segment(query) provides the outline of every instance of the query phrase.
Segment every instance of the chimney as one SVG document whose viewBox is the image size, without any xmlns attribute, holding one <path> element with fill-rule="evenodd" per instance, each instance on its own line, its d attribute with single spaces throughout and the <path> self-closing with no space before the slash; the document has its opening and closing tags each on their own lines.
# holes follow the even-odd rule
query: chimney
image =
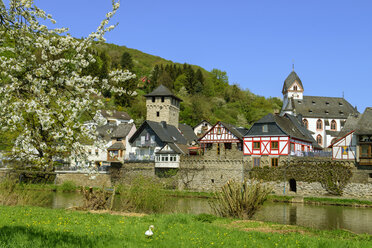
<svg viewBox="0 0 372 248">
<path fill-rule="evenodd" d="M 167 124 L 166 121 L 161 121 L 161 124 L 163 128 L 167 128 Z"/>
</svg>

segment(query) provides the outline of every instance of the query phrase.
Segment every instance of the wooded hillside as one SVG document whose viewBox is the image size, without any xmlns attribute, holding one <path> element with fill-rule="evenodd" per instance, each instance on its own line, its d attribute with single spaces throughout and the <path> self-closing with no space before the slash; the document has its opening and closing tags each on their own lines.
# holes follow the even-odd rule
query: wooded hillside
<svg viewBox="0 0 372 248">
<path fill-rule="evenodd" d="M 282 101 L 278 98 L 267 98 L 255 95 L 247 89 L 243 90 L 236 84 L 230 84 L 226 72 L 218 69 L 214 69 L 210 72 L 198 66 L 177 63 L 133 49 L 112 44 L 102 44 L 96 46 L 97 61 L 87 73 L 102 77 L 110 70 L 116 68 L 125 68 L 136 74 L 138 78 L 128 85 L 124 85 L 128 90 L 128 92 L 136 91 L 138 95 L 134 97 L 127 95 L 126 98 L 116 96 L 106 95 L 107 109 L 114 109 L 126 111 L 133 117 L 138 125 L 146 118 L 146 110 L 144 94 L 148 93 L 160 84 L 164 85 L 173 91 L 175 95 L 184 100 L 181 104 L 180 122 L 193 126 L 204 119 L 209 121 L 213 124 L 220 120 L 239 126 L 249 127 L 253 123 L 268 113 L 279 111 L 282 105 Z"/>
</svg>

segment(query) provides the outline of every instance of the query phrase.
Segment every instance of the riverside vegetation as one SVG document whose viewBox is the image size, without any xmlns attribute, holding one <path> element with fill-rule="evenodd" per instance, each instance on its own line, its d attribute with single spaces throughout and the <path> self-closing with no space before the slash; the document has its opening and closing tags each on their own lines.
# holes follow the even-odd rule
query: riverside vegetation
<svg viewBox="0 0 372 248">
<path fill-rule="evenodd" d="M 372 240 L 370 235 L 358 235 L 341 230 L 335 231 L 322 231 L 306 228 L 253 221 L 241 221 L 232 219 L 209 217 L 205 215 L 200 216 L 180 214 L 163 215 L 159 214 L 136 217 L 105 214 L 97 214 L 82 212 L 62 210 L 54 210 L 35 207 L 24 207 L 18 206 L 14 207 L 0 206 L 0 247 L 263 247 L 335 247 L 339 248 L 346 247 L 372 247 Z M 144 234 L 150 224 L 155 226 L 154 235 L 151 239 L 146 238 Z"/>
</svg>

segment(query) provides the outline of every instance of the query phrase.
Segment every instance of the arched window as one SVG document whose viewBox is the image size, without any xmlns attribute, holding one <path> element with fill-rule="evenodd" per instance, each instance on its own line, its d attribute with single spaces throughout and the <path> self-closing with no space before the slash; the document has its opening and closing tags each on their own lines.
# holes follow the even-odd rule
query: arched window
<svg viewBox="0 0 372 248">
<path fill-rule="evenodd" d="M 297 89 L 297 86 L 294 86 L 293 89 L 295 91 L 297 91 L 298 87 Z"/>
<path fill-rule="evenodd" d="M 319 145 L 322 145 L 322 137 L 319 133 L 319 136 L 318 134 L 316 140 Z"/>
<path fill-rule="evenodd" d="M 331 130 L 336 130 L 337 124 L 336 126 L 336 122 L 337 121 L 333 120 L 331 122 Z"/>
<path fill-rule="evenodd" d="M 323 125 L 322 120 L 318 119 L 316 125 L 316 129 L 318 130 L 322 130 L 323 129 Z"/>
<path fill-rule="evenodd" d="M 308 130 L 308 120 L 307 119 L 303 119 L 303 124 Z"/>
</svg>

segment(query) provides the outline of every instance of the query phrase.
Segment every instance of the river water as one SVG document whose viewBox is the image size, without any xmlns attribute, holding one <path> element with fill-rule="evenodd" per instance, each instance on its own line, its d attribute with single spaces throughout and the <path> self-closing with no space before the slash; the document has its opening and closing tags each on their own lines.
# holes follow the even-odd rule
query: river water
<svg viewBox="0 0 372 248">
<path fill-rule="evenodd" d="M 365 233 L 372 234 L 372 208 L 359 208 L 335 206 L 322 206 L 298 204 L 278 203 L 267 202 L 256 214 L 252 219 L 263 221 L 275 222 L 281 224 L 296 225 L 321 229 L 345 229 L 357 233 Z M 200 198 L 191 198 L 171 197 L 167 199 L 167 213 L 188 213 L 192 214 L 209 213 L 213 213 L 209 205 L 208 199 Z M 51 208 L 65 208 L 82 205 L 82 195 L 75 193 L 54 193 Z M 115 206 L 116 210 L 120 209 L 120 206 Z"/>
</svg>

